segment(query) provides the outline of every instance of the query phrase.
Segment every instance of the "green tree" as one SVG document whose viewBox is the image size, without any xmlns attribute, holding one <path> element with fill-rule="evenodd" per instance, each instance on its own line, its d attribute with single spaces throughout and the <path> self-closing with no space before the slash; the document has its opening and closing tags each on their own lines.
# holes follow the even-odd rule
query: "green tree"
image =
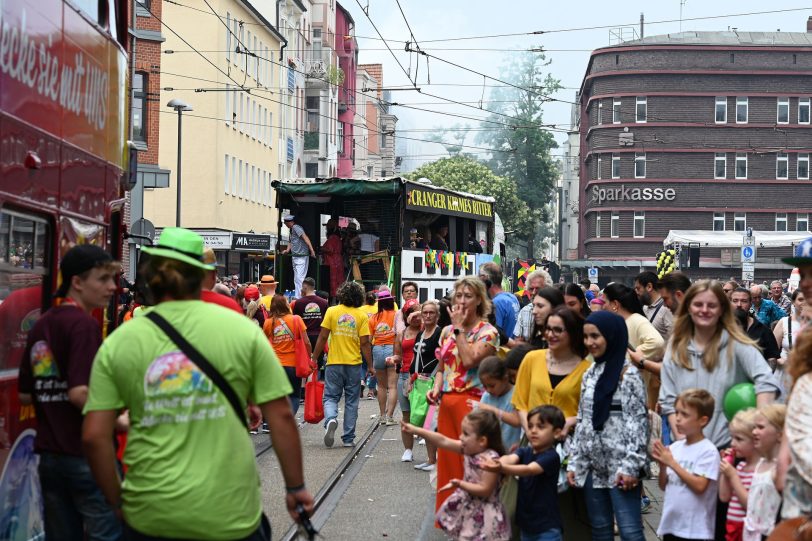
<svg viewBox="0 0 812 541">
<path fill-rule="evenodd" d="M 534 213 L 518 195 L 515 184 L 506 178 L 498 176 L 485 165 L 472 158 L 464 156 L 456 156 L 439 160 L 422 166 L 409 175 L 411 179 L 428 178 L 436 185 L 453 190 L 494 197 L 497 212 L 501 218 L 506 231 L 513 231 L 518 235 L 524 237 L 531 235 L 538 220 L 538 213 Z"/>
<path fill-rule="evenodd" d="M 484 130 L 477 136 L 476 142 L 496 149 L 507 150 L 511 152 L 495 152 L 487 163 L 494 172 L 515 182 L 520 196 L 534 212 L 539 214 L 543 223 L 551 220 L 548 204 L 554 200 L 556 181 L 559 171 L 556 162 L 549 152 L 559 146 L 542 121 L 544 103 L 551 100 L 549 96 L 560 88 L 560 81 L 543 72 L 549 64 L 542 53 L 525 53 L 507 64 L 501 78 L 521 88 L 504 86 L 493 89 L 488 108 L 498 114 L 492 114 L 486 119 L 508 125 L 500 128 L 491 123 L 483 123 Z M 526 237 L 534 256 L 536 236 L 543 228 L 535 229 Z"/>
</svg>

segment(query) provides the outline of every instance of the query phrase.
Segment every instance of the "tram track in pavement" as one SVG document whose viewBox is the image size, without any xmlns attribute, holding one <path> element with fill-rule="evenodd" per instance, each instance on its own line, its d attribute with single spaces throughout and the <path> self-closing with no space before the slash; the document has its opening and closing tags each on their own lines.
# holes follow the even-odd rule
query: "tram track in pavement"
<svg viewBox="0 0 812 541">
<path fill-rule="evenodd" d="M 386 431 L 376 422 L 367 429 L 352 452 L 348 453 L 323 485 L 314 498 L 314 510 L 311 516 L 311 521 L 316 530 L 321 530 L 337 506 L 343 496 L 368 459 L 372 457 L 371 453 L 381 441 Z M 291 541 L 299 537 L 299 524 L 292 524 L 283 536 L 281 541 Z M 263 449 L 260 453 L 264 453 L 268 449 Z"/>
</svg>

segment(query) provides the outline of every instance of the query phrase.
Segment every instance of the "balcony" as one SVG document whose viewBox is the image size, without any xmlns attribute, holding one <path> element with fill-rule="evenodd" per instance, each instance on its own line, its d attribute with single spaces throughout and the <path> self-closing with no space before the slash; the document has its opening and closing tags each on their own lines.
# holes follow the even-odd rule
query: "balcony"
<svg viewBox="0 0 812 541">
<path fill-rule="evenodd" d="M 304 134 L 304 151 L 313 150 L 319 151 L 319 145 L 320 133 L 317 131 L 309 131 Z"/>
</svg>

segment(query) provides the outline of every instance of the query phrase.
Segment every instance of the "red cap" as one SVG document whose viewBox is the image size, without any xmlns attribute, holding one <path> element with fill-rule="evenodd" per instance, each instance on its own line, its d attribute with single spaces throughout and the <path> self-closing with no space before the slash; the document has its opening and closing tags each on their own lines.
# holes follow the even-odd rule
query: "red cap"
<svg viewBox="0 0 812 541">
<path fill-rule="evenodd" d="M 418 300 L 414 299 L 408 299 L 404 304 L 402 308 L 403 312 L 405 313 L 410 311 L 411 309 L 420 304 Z"/>
<path fill-rule="evenodd" d="M 247 286 L 244 292 L 244 298 L 248 300 L 258 300 L 260 295 L 258 287 L 254 285 L 249 285 L 251 286 Z"/>
</svg>

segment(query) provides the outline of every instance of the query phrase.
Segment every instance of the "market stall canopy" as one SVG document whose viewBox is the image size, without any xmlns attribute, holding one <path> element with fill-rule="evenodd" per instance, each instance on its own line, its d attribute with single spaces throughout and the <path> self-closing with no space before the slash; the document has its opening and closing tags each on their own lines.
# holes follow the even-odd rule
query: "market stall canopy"
<svg viewBox="0 0 812 541">
<path fill-rule="evenodd" d="M 722 248 L 733 248 L 742 246 L 742 239 L 744 232 L 738 231 L 677 230 L 676 230 L 671 230 L 663 242 L 666 247 L 673 244 L 687 245 L 693 243 L 698 243 L 701 247 Z M 810 236 L 810 232 L 753 231 L 753 236 L 758 247 L 788 247 L 798 244 Z"/>
</svg>

